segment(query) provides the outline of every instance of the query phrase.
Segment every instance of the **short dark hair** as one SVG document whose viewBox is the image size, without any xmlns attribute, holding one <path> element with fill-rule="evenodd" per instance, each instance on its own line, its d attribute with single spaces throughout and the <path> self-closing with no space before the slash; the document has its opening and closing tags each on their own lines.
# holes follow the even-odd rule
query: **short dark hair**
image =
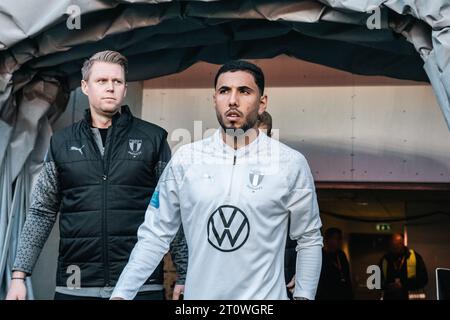
<svg viewBox="0 0 450 320">
<path fill-rule="evenodd" d="M 252 63 L 242 60 L 234 60 L 226 63 L 219 69 L 215 77 L 214 84 L 214 88 L 216 87 L 218 79 L 220 75 L 227 72 L 244 71 L 250 73 L 254 78 L 254 80 L 259 89 L 261 95 L 263 95 L 264 91 L 265 82 L 264 75 L 261 69 L 256 65 Z"/>
<path fill-rule="evenodd" d="M 332 227 L 327 229 L 324 234 L 325 239 L 329 239 L 331 237 L 335 235 L 337 235 L 341 237 L 343 236 L 342 230 L 338 228 Z"/>
<path fill-rule="evenodd" d="M 263 124 L 267 126 L 267 134 L 270 138 L 271 134 L 272 128 L 272 118 L 270 114 L 266 111 L 265 111 L 260 115 L 258 117 L 257 124 L 259 127 L 262 123 Z"/>
</svg>

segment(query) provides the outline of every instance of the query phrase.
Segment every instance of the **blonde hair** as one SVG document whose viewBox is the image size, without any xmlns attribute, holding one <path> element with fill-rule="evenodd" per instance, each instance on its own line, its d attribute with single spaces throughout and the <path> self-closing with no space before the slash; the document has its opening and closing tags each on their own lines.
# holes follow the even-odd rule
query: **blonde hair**
<svg viewBox="0 0 450 320">
<path fill-rule="evenodd" d="M 87 80 L 92 66 L 96 61 L 107 62 L 117 64 L 119 64 L 123 69 L 126 76 L 128 69 L 128 62 L 127 58 L 118 52 L 109 50 L 96 53 L 87 60 L 85 61 L 81 70 L 82 76 L 82 80 Z"/>
</svg>

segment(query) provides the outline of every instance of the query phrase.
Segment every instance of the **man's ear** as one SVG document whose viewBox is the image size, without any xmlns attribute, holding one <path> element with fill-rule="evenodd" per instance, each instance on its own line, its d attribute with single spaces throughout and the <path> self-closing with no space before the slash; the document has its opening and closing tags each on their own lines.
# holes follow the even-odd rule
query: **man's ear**
<svg viewBox="0 0 450 320">
<path fill-rule="evenodd" d="M 264 96 L 261 96 L 259 105 L 258 114 L 260 115 L 266 111 L 268 99 L 267 95 L 262 95 Z"/>
<path fill-rule="evenodd" d="M 87 82 L 85 80 L 81 80 L 81 89 L 83 93 L 87 96 L 88 96 L 88 89 Z"/>
</svg>

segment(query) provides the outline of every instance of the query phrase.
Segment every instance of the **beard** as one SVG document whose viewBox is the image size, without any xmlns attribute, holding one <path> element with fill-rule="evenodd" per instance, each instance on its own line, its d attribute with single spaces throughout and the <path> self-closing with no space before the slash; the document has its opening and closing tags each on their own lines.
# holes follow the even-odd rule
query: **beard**
<svg viewBox="0 0 450 320">
<path fill-rule="evenodd" d="M 240 127 L 236 127 L 232 125 L 227 126 L 224 121 L 224 119 L 225 115 L 221 115 L 216 111 L 217 118 L 220 125 L 224 131 L 227 135 L 235 137 L 239 137 L 244 135 L 246 134 L 248 130 L 255 128 L 257 121 L 258 117 L 258 113 L 252 114 L 247 115 L 244 122 Z"/>
</svg>

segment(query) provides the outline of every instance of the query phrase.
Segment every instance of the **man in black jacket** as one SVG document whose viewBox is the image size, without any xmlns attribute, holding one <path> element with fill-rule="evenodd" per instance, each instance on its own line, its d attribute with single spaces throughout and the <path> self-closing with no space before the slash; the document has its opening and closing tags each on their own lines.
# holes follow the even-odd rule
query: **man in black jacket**
<svg viewBox="0 0 450 320">
<path fill-rule="evenodd" d="M 353 292 L 349 264 L 346 255 L 342 249 L 343 241 L 343 235 L 341 230 L 337 228 L 330 228 L 325 231 L 324 240 L 324 247 L 322 251 L 322 268 L 318 287 L 316 297 L 317 300 L 349 300 L 353 299 Z"/>
<path fill-rule="evenodd" d="M 424 289 L 428 281 L 428 276 L 425 264 L 423 258 L 415 251 L 409 248 L 404 245 L 404 238 L 402 234 L 394 234 L 391 239 L 390 248 L 389 252 L 384 255 L 380 262 L 380 266 L 382 273 L 382 287 L 384 292 L 383 297 L 384 300 L 408 300 L 410 291 L 418 291 Z"/>
<path fill-rule="evenodd" d="M 89 101 L 89 109 L 82 120 L 62 130 L 55 132 L 51 139 L 50 146 L 41 172 L 33 191 L 32 202 L 20 239 L 13 270 L 12 280 L 7 299 L 25 299 L 26 293 L 24 278 L 30 274 L 60 211 L 60 239 L 55 299 L 108 299 L 122 271 L 137 240 L 137 229 L 141 224 L 160 175 L 170 158 L 170 149 L 166 141 L 167 133 L 164 129 L 134 117 L 127 106 L 121 106 L 126 90 L 127 59 L 119 53 L 112 51 L 103 51 L 94 55 L 83 64 L 81 86 Z M 162 262 L 141 288 L 138 299 L 163 299 L 163 266 Z M 172 243 L 172 253 L 182 284 L 187 262 L 187 247 L 185 242 Z M 176 237 L 183 242 L 185 237 Z"/>
</svg>

